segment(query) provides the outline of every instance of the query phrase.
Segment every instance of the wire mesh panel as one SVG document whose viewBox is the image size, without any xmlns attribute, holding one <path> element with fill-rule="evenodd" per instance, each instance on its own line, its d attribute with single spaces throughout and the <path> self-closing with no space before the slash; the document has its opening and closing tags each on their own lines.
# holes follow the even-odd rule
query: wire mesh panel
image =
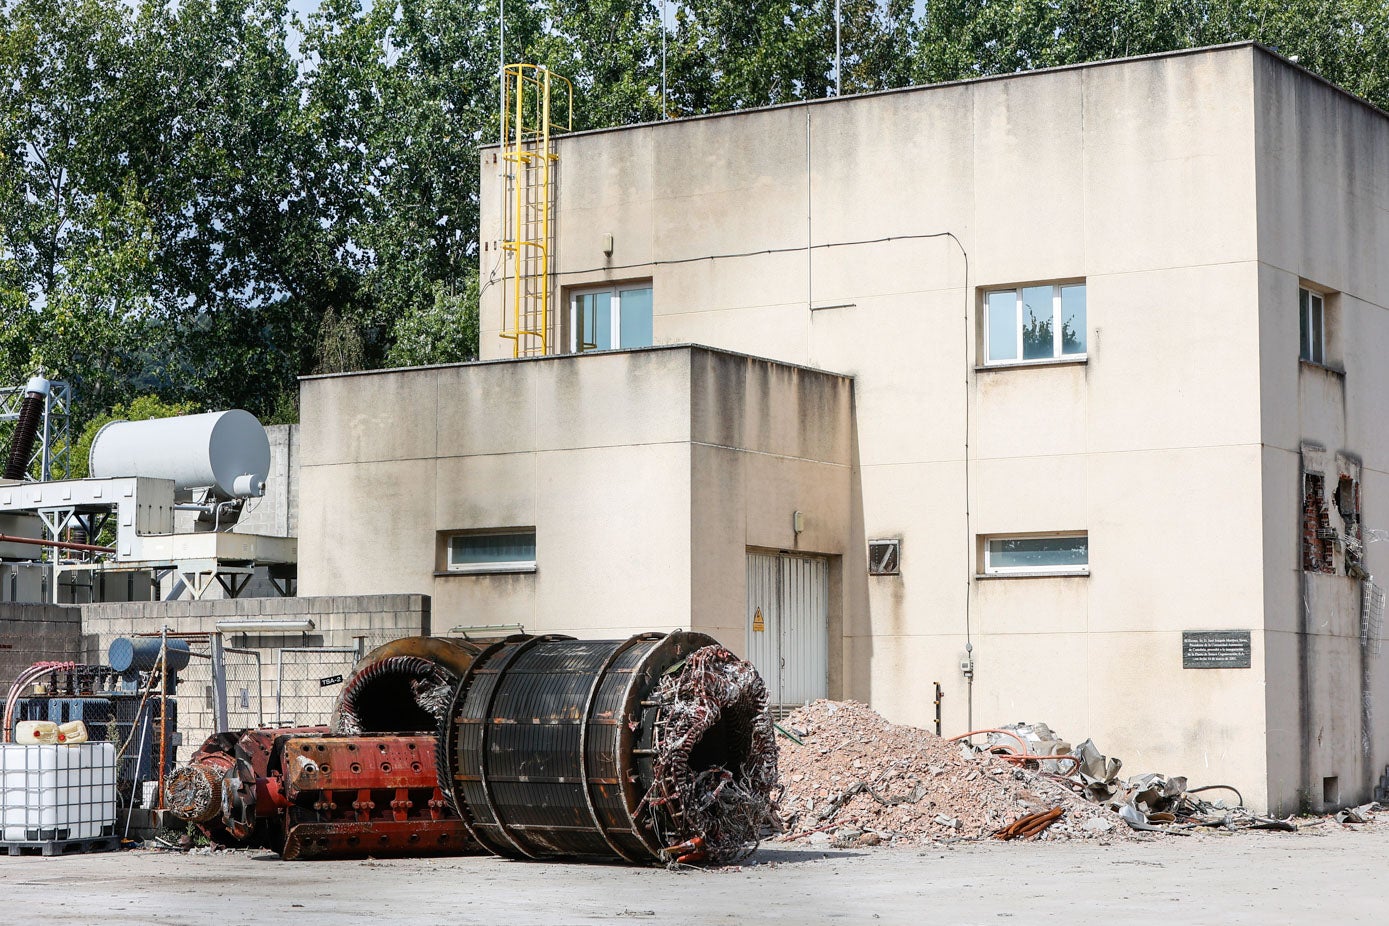
<svg viewBox="0 0 1389 926">
<path fill-rule="evenodd" d="M 1362 584 L 1362 612 L 1361 645 L 1365 651 L 1374 655 L 1379 655 L 1381 651 L 1381 637 L 1385 606 L 1385 590 L 1367 578 Z"/>
<path fill-rule="evenodd" d="M 273 716 L 267 718 L 268 722 L 282 726 L 306 726 L 328 723 L 337 697 L 352 670 L 358 651 L 356 647 L 281 648 L 276 654 L 276 680 Z"/>
</svg>

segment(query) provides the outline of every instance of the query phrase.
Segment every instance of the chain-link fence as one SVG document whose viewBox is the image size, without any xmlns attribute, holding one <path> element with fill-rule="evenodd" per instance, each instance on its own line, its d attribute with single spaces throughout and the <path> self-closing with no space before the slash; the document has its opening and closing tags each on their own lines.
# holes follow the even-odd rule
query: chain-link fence
<svg viewBox="0 0 1389 926">
<path fill-rule="evenodd" d="M 277 726 L 304 726 L 328 723 L 338 694 L 357 660 L 357 647 L 287 647 L 276 650 L 274 712 L 270 722 Z"/>
<path fill-rule="evenodd" d="M 263 726 L 304 726 L 328 724 L 338 695 L 359 657 L 399 635 L 386 631 L 355 636 L 351 646 L 292 647 L 257 649 L 222 647 L 227 705 L 227 728 L 232 731 Z M 190 636 L 185 638 L 190 650 L 190 663 L 179 675 L 178 687 L 180 745 L 177 756 L 180 762 L 186 761 L 217 728 L 215 684 L 211 636 Z"/>
</svg>

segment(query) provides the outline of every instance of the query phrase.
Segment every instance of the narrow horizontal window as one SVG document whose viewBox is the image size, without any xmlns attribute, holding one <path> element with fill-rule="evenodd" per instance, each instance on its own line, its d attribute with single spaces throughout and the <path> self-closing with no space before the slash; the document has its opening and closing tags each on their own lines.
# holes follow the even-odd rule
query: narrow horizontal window
<svg viewBox="0 0 1389 926">
<path fill-rule="evenodd" d="M 999 537 L 986 539 L 984 550 L 984 572 L 988 574 L 1072 572 L 1081 573 L 1088 571 L 1088 534 L 1036 537 Z"/>
<path fill-rule="evenodd" d="M 522 571 L 533 569 L 536 564 L 536 532 L 532 529 L 494 532 L 474 532 L 454 535 L 449 538 L 447 554 L 447 567 L 450 572 Z"/>
</svg>

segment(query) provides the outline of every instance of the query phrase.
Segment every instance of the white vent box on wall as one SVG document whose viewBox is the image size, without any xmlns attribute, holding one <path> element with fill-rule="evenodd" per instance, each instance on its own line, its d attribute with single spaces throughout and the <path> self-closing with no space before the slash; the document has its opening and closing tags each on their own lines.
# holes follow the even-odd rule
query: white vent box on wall
<svg viewBox="0 0 1389 926">
<path fill-rule="evenodd" d="M 116 764 L 114 744 L 104 742 L 75 745 L 54 745 L 0 744 L 0 843 L 19 842 L 55 842 L 108 837 L 114 834 L 116 805 Z"/>
</svg>

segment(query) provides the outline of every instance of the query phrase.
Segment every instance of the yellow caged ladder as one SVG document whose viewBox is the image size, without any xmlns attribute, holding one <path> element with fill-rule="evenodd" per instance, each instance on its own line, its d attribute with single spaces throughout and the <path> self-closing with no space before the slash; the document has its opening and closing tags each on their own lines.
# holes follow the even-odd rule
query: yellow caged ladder
<svg viewBox="0 0 1389 926">
<path fill-rule="evenodd" d="M 504 252 L 501 337 L 513 340 L 513 357 L 547 354 L 555 339 L 551 337 L 552 268 L 551 263 L 555 227 L 554 200 L 557 154 L 554 150 L 551 134 L 572 130 L 573 89 L 570 81 L 537 64 L 512 64 L 505 67 L 503 76 L 502 153 L 506 177 L 503 241 Z M 556 119 L 551 92 L 559 92 L 564 121 Z"/>
</svg>

